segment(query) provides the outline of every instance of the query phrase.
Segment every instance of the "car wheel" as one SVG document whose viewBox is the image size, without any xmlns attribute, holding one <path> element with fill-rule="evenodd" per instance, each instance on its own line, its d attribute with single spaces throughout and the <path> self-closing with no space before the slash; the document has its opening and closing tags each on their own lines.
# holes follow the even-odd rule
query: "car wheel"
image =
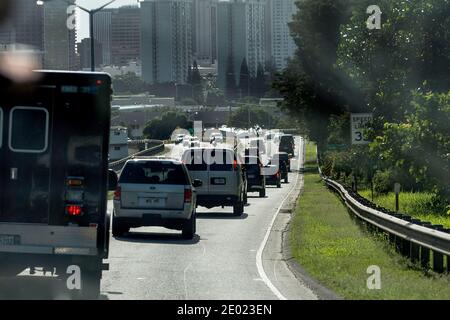
<svg viewBox="0 0 450 320">
<path fill-rule="evenodd" d="M 266 195 L 266 189 L 265 188 L 263 189 L 259 192 L 259 196 L 260 198 L 264 198 Z"/>
<path fill-rule="evenodd" d="M 243 214 L 244 210 L 244 202 L 238 202 L 237 204 L 233 206 L 233 214 L 236 216 L 241 216 Z"/>
<path fill-rule="evenodd" d="M 120 220 L 116 218 L 113 218 L 112 229 L 113 238 L 114 237 L 120 237 L 122 236 L 129 231 L 130 228 L 121 223 L 120 224 Z"/>
<path fill-rule="evenodd" d="M 194 236 L 196 231 L 196 214 L 195 212 L 190 216 L 192 217 L 183 224 L 182 233 L 182 237 L 187 240 L 189 240 L 193 239 Z"/>
</svg>

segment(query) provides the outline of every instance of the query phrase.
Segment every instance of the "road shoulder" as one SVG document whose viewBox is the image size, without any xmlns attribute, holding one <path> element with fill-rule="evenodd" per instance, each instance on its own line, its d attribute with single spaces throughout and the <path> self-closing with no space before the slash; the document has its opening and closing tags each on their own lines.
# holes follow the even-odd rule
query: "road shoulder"
<svg viewBox="0 0 450 320">
<path fill-rule="evenodd" d="M 264 268 L 270 280 L 274 285 L 283 295 L 287 300 L 337 300 L 341 298 L 332 291 L 322 285 L 317 281 L 309 276 L 308 274 L 293 257 L 289 241 L 291 222 L 304 186 L 304 175 L 300 172 L 296 172 L 297 176 L 293 183 L 296 183 L 291 193 L 283 203 L 276 218 L 272 228 L 266 245 L 264 249 L 262 258 Z"/>
</svg>

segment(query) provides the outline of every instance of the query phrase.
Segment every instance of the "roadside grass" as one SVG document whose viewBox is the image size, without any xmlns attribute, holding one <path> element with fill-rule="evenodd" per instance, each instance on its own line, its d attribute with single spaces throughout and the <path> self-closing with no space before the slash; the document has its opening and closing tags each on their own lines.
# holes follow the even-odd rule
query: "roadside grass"
<svg viewBox="0 0 450 320">
<path fill-rule="evenodd" d="M 321 180 L 319 174 L 314 171 L 316 167 L 314 145 L 308 144 L 307 148 L 306 163 L 305 185 L 292 222 L 290 237 L 290 242 L 293 256 L 299 263 L 311 276 L 343 298 L 348 299 L 450 299 L 450 277 L 444 275 L 440 276 L 433 273 L 427 274 L 412 265 L 404 258 L 393 250 L 386 241 L 365 231 L 359 224 L 356 219 L 351 216 L 336 195 L 329 191 Z M 367 285 L 368 276 L 367 268 L 373 265 L 379 266 L 381 270 L 381 290 L 368 290 Z"/>
<path fill-rule="evenodd" d="M 413 216 L 424 221 L 428 221 L 434 224 L 442 225 L 450 229 L 450 215 L 443 212 L 438 212 L 432 207 L 431 203 L 434 195 L 430 193 L 418 193 L 402 192 L 399 196 L 399 206 L 400 212 Z M 395 210 L 395 193 L 390 193 L 385 195 L 374 195 L 374 200 L 373 202 L 387 209 Z M 371 201 L 371 191 L 366 189 L 359 191 L 359 194 Z"/>
</svg>

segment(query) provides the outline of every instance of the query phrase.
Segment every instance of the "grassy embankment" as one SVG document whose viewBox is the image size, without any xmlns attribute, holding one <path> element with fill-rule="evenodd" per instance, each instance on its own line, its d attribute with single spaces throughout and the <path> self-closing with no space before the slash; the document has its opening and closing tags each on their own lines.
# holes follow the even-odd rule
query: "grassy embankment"
<svg viewBox="0 0 450 320">
<path fill-rule="evenodd" d="M 433 194 L 421 192 L 416 193 L 406 192 L 401 192 L 399 196 L 399 211 L 417 218 L 423 221 L 427 221 L 438 225 L 442 225 L 450 229 L 450 215 L 432 207 Z M 374 195 L 374 202 L 383 207 L 391 210 L 395 210 L 395 193 L 390 193 L 385 195 Z M 367 199 L 372 200 L 370 190 L 363 190 L 358 193 Z"/>
<path fill-rule="evenodd" d="M 348 212 L 337 196 L 327 189 L 317 173 L 315 146 L 308 143 L 305 170 L 305 185 L 296 210 L 296 214 L 293 219 L 290 237 L 292 252 L 295 258 L 310 275 L 345 299 L 450 299 L 450 277 L 427 274 L 412 265 L 404 258 L 395 252 L 386 241 L 366 232 Z M 381 272 L 381 290 L 369 290 L 366 285 L 368 277 L 367 268 L 372 265 L 380 266 Z"/>
</svg>

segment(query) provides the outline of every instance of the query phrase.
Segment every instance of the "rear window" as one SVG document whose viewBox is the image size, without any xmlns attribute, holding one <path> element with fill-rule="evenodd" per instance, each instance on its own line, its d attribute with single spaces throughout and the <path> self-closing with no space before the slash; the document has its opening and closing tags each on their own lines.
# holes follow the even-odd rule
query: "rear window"
<svg viewBox="0 0 450 320">
<path fill-rule="evenodd" d="M 171 185 L 185 185 L 189 184 L 188 180 L 181 164 L 177 164 L 170 162 L 158 162 L 153 161 L 149 162 L 128 163 L 123 170 L 119 180 L 120 183 L 152 184 Z"/>
<path fill-rule="evenodd" d="M 213 150 L 210 150 L 207 154 L 208 163 L 210 163 L 210 171 L 233 171 L 234 157 L 233 153 L 226 150 L 217 149 Z"/>
<path fill-rule="evenodd" d="M 247 164 L 246 167 L 247 171 L 250 172 L 254 173 L 255 172 L 260 172 L 260 166 L 257 164 Z"/>
<path fill-rule="evenodd" d="M 282 144 L 286 144 L 293 143 L 294 141 L 293 137 L 291 136 L 282 136 L 280 141 L 281 141 Z"/>
<path fill-rule="evenodd" d="M 188 170 L 193 171 L 204 171 L 208 170 L 208 163 L 209 165 L 209 171 L 233 171 L 234 165 L 234 153 L 228 150 L 218 149 L 203 149 L 196 149 L 185 153 L 183 156 L 183 160 Z"/>
<path fill-rule="evenodd" d="M 207 169 L 207 165 L 204 159 L 203 154 L 203 150 L 199 149 L 195 150 L 193 150 L 185 153 L 183 156 L 183 161 L 189 171 L 206 171 Z"/>
<path fill-rule="evenodd" d="M 10 134 L 9 141 L 10 149 L 15 152 L 38 153 L 45 152 L 47 148 L 48 144 L 49 115 L 46 109 L 30 107 L 14 107 L 11 112 L 10 117 Z"/>
</svg>

